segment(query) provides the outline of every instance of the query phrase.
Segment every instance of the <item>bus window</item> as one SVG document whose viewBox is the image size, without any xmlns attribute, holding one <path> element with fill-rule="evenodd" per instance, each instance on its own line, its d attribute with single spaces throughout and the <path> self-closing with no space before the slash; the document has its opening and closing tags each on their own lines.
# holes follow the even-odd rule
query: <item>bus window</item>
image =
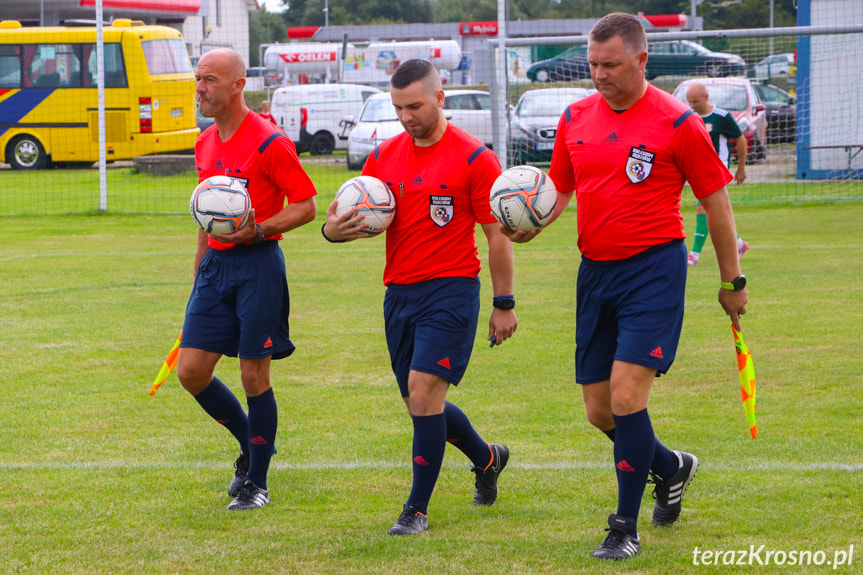
<svg viewBox="0 0 863 575">
<path fill-rule="evenodd" d="M 23 46 L 26 87 L 43 88 L 75 88 L 81 86 L 81 75 L 80 62 L 73 46 L 69 44 L 41 44 Z"/>
<path fill-rule="evenodd" d="M 151 76 L 192 72 L 190 60 L 183 42 L 179 39 L 157 39 L 141 42 L 146 62 Z"/>
<path fill-rule="evenodd" d="M 12 89 L 20 87 L 20 77 L 21 73 L 20 66 L 20 60 L 18 54 L 19 50 L 15 47 L 6 45 L 0 45 L 0 89 Z"/>
<path fill-rule="evenodd" d="M 105 82 L 105 88 L 124 88 L 128 87 L 121 46 L 119 43 L 105 43 L 103 48 L 104 52 Z M 95 88 L 97 85 L 95 80 L 97 77 L 97 67 L 96 44 L 84 45 L 88 74 L 85 86 Z"/>
</svg>

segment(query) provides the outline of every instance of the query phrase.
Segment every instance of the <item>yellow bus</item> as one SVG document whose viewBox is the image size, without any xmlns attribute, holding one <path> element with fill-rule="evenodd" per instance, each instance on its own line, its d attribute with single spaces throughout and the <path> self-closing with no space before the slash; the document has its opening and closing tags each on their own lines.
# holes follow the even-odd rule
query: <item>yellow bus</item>
<svg viewBox="0 0 863 575">
<path fill-rule="evenodd" d="M 23 27 L 16 21 L 0 22 L 0 158 L 17 170 L 30 170 L 48 167 L 53 163 L 91 163 L 99 160 L 99 144 L 96 33 L 96 27 Z M 170 27 L 145 25 L 128 20 L 119 20 L 104 27 L 105 125 L 107 161 L 128 159 L 136 156 L 192 149 L 198 134 L 195 98 L 195 79 L 181 33 Z"/>
</svg>

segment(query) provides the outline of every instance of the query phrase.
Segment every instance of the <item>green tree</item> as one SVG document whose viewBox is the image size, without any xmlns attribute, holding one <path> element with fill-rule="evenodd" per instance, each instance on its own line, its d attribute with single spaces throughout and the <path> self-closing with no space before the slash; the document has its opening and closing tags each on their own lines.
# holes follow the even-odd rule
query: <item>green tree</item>
<svg viewBox="0 0 863 575">
<path fill-rule="evenodd" d="M 253 67 L 264 65 L 260 62 L 259 55 L 259 46 L 264 43 L 285 42 L 287 39 L 287 33 L 285 21 L 281 14 L 275 13 L 270 13 L 265 12 L 254 12 L 250 14 L 249 23 L 249 52 L 250 66 Z"/>
<path fill-rule="evenodd" d="M 325 22 L 324 7 L 329 9 L 329 25 L 366 25 L 396 23 L 411 23 L 432 22 L 432 7 L 428 0 L 304 0 L 304 12 L 299 25 L 315 25 L 322 26 Z"/>
</svg>

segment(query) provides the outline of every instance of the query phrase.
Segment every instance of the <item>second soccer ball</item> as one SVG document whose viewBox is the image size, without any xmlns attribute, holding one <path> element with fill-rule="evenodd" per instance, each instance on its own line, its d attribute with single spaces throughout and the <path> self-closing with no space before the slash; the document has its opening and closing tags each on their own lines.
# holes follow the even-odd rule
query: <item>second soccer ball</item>
<svg viewBox="0 0 863 575">
<path fill-rule="evenodd" d="M 503 172 L 495 181 L 490 192 L 490 201 L 492 212 L 500 222 L 512 231 L 521 230 L 527 231 L 542 227 L 550 220 L 556 204 L 557 192 L 551 179 L 540 169 L 533 166 L 525 165 L 511 168 Z"/>
</svg>

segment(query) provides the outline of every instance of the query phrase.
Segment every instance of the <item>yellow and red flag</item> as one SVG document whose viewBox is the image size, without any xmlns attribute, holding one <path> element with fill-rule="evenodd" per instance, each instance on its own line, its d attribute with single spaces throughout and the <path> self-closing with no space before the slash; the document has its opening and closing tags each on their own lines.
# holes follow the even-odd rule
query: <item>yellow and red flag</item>
<svg viewBox="0 0 863 575">
<path fill-rule="evenodd" d="M 182 339 L 182 330 L 165 360 L 150 390 L 149 394 L 150 396 L 154 395 L 161 385 L 165 381 L 176 366 L 178 361 L 179 349 Z"/>
<path fill-rule="evenodd" d="M 753 363 L 751 354 L 742 337 L 742 334 L 732 325 L 732 330 L 735 342 L 737 362 L 741 387 L 742 400 L 744 409 L 752 438 L 757 438 L 757 428 L 755 415 L 756 403 L 756 383 Z"/>
</svg>

